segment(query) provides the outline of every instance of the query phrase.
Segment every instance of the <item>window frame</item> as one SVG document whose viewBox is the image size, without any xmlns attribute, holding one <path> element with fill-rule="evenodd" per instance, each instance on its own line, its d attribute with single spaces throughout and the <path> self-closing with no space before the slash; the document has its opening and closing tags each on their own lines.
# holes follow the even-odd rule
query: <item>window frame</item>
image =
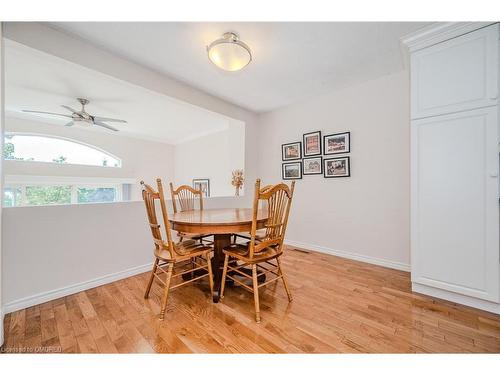
<svg viewBox="0 0 500 375">
<path fill-rule="evenodd" d="M 108 168 L 122 168 L 123 164 L 123 160 L 117 156 L 101 148 L 94 145 L 71 138 L 55 135 L 41 133 L 31 132 L 6 131 L 4 135 L 4 145 L 8 140 L 8 136 L 29 136 L 47 138 L 56 139 L 69 142 L 78 144 L 103 153 L 108 156 L 117 160 L 119 164 L 118 166 L 107 166 L 91 164 L 71 163 L 60 163 L 49 161 L 29 160 L 7 159 L 3 158 L 4 161 L 11 162 L 23 162 L 42 163 L 52 165 L 81 166 L 89 167 Z"/>
<path fill-rule="evenodd" d="M 129 184 L 136 184 L 135 179 L 125 178 L 112 178 L 90 177 L 47 176 L 10 175 L 6 175 L 2 193 L 2 207 L 3 205 L 4 196 L 5 189 L 20 189 L 21 192 L 19 205 L 5 206 L 5 208 L 24 207 L 39 207 L 69 205 L 77 205 L 111 203 L 123 202 L 124 192 L 124 185 Z M 29 186 L 71 186 L 71 198 L 70 203 L 38 205 L 26 205 L 26 188 Z M 78 202 L 78 188 L 115 188 L 115 200 L 111 202 Z"/>
</svg>

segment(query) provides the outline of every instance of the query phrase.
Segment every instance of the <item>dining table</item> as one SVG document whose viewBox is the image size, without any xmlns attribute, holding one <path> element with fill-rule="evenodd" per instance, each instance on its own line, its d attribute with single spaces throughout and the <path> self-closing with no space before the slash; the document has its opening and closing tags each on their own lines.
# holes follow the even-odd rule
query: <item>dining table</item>
<svg viewBox="0 0 500 375">
<path fill-rule="evenodd" d="M 214 255 L 212 259 L 212 265 L 214 281 L 214 287 L 213 300 L 216 304 L 220 300 L 220 295 L 224 258 L 223 249 L 231 245 L 231 234 L 244 232 L 248 233 L 251 231 L 253 218 L 253 208 L 221 208 L 216 209 L 191 210 L 174 213 L 169 219 L 172 229 L 182 233 L 199 234 L 210 234 L 214 236 Z M 267 221 L 267 212 L 263 210 L 258 210 L 256 223 L 258 229 L 264 228 Z"/>
</svg>

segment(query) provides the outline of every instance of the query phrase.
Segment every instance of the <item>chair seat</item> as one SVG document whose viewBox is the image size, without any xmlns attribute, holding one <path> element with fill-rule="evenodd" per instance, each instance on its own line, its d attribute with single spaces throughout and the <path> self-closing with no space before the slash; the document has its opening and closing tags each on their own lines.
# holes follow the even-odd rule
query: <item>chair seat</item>
<svg viewBox="0 0 500 375">
<path fill-rule="evenodd" d="M 223 253 L 240 260 L 250 264 L 257 263 L 273 259 L 281 255 L 283 251 L 279 251 L 272 247 L 268 247 L 261 251 L 253 254 L 253 258 L 249 258 L 249 248 L 248 250 L 249 243 L 245 244 L 234 244 L 227 247 L 223 249 Z"/>
<path fill-rule="evenodd" d="M 203 255 L 211 251 L 213 249 L 209 246 L 203 245 L 199 243 L 194 240 L 190 239 L 191 240 L 186 240 L 176 244 L 176 249 L 178 253 L 183 254 L 174 259 L 177 261 L 182 261 L 196 256 Z M 170 252 L 166 249 L 162 249 L 155 249 L 154 254 L 159 259 L 166 261 L 173 261 Z"/>
<path fill-rule="evenodd" d="M 262 230 L 257 230 L 255 236 L 256 240 L 261 241 L 265 238 L 266 232 L 266 230 L 264 229 Z M 251 234 L 247 232 L 241 232 L 237 233 L 234 233 L 235 236 L 246 239 L 250 240 L 251 238 Z"/>
</svg>

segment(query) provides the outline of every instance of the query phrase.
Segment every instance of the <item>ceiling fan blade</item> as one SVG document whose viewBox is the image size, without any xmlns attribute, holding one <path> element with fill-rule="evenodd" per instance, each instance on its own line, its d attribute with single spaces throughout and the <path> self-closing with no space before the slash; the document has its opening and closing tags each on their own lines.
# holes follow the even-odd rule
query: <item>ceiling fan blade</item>
<svg viewBox="0 0 500 375">
<path fill-rule="evenodd" d="M 22 110 L 22 112 L 38 114 L 45 114 L 59 116 L 70 118 L 72 118 L 72 116 L 71 115 L 61 114 L 49 112 L 40 111 Z"/>
<path fill-rule="evenodd" d="M 95 121 L 94 119 L 94 123 L 95 125 L 103 127 L 113 131 L 117 131 L 119 130 L 115 128 L 104 123 L 100 121 Z"/>
<path fill-rule="evenodd" d="M 127 123 L 127 121 L 119 119 L 110 118 L 94 116 L 94 120 L 97 121 L 115 122 L 123 123 Z"/>
<path fill-rule="evenodd" d="M 66 127 L 70 127 L 74 125 L 74 123 L 75 122 L 71 121 L 66 124 L 65 125 Z"/>
<path fill-rule="evenodd" d="M 74 113 L 78 112 L 78 111 L 70 107 L 65 105 L 62 105 L 60 106 Z"/>
</svg>

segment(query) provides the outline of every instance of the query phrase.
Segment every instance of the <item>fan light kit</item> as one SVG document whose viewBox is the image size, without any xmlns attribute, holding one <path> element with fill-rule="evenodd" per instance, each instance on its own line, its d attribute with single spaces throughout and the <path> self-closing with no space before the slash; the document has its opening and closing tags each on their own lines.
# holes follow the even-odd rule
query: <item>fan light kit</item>
<svg viewBox="0 0 500 375">
<path fill-rule="evenodd" d="M 86 112 L 85 107 L 90 101 L 87 99 L 81 98 L 77 98 L 77 100 L 81 105 L 82 107 L 80 111 L 78 111 L 70 107 L 65 105 L 60 106 L 72 112 L 71 115 L 48 112 L 27 110 L 23 110 L 23 112 L 30 113 L 63 117 L 71 119 L 65 126 L 71 127 L 76 124 L 84 126 L 99 126 L 113 131 L 117 131 L 119 130 L 105 123 L 105 122 L 109 122 L 128 123 L 124 120 L 104 117 L 94 116 Z"/>
<path fill-rule="evenodd" d="M 251 49 L 243 42 L 239 39 L 238 35 L 232 32 L 227 32 L 223 34 L 221 38 L 214 41 L 207 47 L 208 57 L 212 63 L 221 69 L 232 72 L 237 71 L 242 69 L 250 63 L 252 59 Z"/>
</svg>

